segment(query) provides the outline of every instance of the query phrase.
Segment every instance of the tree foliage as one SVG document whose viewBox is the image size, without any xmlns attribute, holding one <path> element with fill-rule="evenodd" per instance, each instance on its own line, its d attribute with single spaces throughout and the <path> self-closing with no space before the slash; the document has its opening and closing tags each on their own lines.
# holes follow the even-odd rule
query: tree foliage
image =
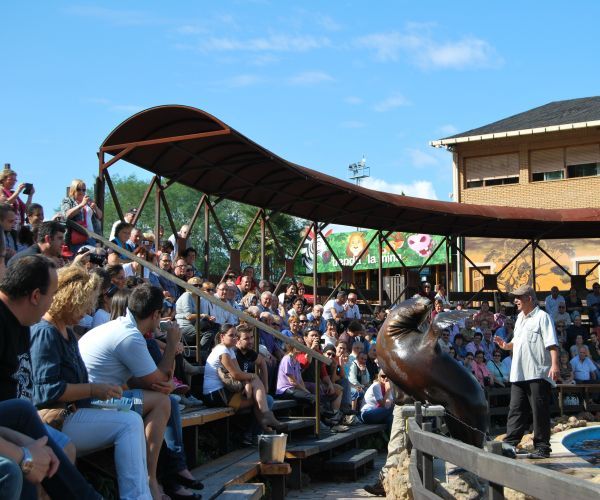
<svg viewBox="0 0 600 500">
<path fill-rule="evenodd" d="M 237 248 L 258 209 L 257 208 L 228 200 L 222 200 L 214 206 L 215 213 L 232 248 Z M 164 191 L 176 229 L 189 222 L 203 194 L 180 184 L 175 183 Z M 270 223 L 287 258 L 291 257 L 300 239 L 300 233 L 306 222 L 285 214 L 277 214 L 270 218 Z M 123 212 L 138 206 L 149 183 L 133 175 L 127 176 L 114 176 L 112 180 Z M 229 254 L 211 214 L 209 220 L 210 275 L 214 277 L 221 276 L 229 265 Z M 257 222 L 241 251 L 242 266 L 247 265 L 260 266 L 260 222 Z M 269 273 L 272 279 L 277 279 L 284 268 L 284 260 L 280 257 L 273 235 L 267 229 L 266 251 Z M 203 206 L 192 229 L 190 245 L 198 250 L 198 268 L 203 269 L 202 263 L 205 253 L 204 229 L 205 221 L 205 210 Z M 153 232 L 155 224 L 155 193 L 153 189 L 138 221 L 138 226 L 145 232 Z M 108 189 L 106 189 L 105 196 L 104 236 L 108 237 L 113 221 L 118 219 L 116 208 Z M 166 239 L 172 232 L 163 203 L 161 202 L 160 222 L 165 231 Z"/>
</svg>

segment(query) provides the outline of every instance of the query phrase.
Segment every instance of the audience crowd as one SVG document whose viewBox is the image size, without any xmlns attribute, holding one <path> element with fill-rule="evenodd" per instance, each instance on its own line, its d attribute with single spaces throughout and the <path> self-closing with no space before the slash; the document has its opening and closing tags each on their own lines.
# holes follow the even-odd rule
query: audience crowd
<svg viewBox="0 0 600 500">
<path fill-rule="evenodd" d="M 36 189 L 30 184 L 17 184 L 17 173 L 7 168 L 0 176 L 0 486 L 14 493 L 13 498 L 36 498 L 39 485 L 53 498 L 100 498 L 74 465 L 76 458 L 113 445 L 120 498 L 197 498 L 202 485 L 188 469 L 182 435 L 182 413 L 189 408 L 229 406 L 247 416 L 243 442 L 253 444 L 258 433 L 285 431 L 286 425 L 271 412 L 275 399 L 292 399 L 303 405 L 314 405 L 318 389 L 322 421 L 337 433 L 362 422 L 391 424 L 394 400 L 399 396 L 377 363 L 375 339 L 387 312 L 379 307 L 368 317 L 354 292 L 339 291 L 322 305 L 316 303 L 303 284 L 295 281 L 278 291 L 267 279 L 258 280 L 251 266 L 213 282 L 196 268 L 197 251 L 189 245 L 189 226 L 166 238 L 137 228 L 137 209 L 128 210 L 123 220 L 112 223 L 111 240 L 120 250 L 105 249 L 78 227 L 98 231 L 104 214 L 88 194 L 84 181 L 74 179 L 56 217 L 45 222 L 43 208 L 32 201 Z M 511 358 L 495 346 L 493 335 L 510 341 L 515 318 L 502 306 L 495 313 L 485 301 L 474 315 L 442 332 L 438 347 L 466 367 L 483 387 L 508 385 Z M 600 314 L 600 285 L 594 284 L 584 307 L 575 289 L 564 298 L 555 286 L 544 305 L 554 318 L 561 347 L 561 376 L 565 384 L 599 379 L 600 348 L 596 329 Z M 420 293 L 435 302 L 431 318 L 452 307 L 463 308 L 448 301 L 444 287 L 425 285 Z M 231 309 L 241 311 L 309 348 L 309 354 L 242 320 Z M 213 296 L 214 300 L 200 298 L 171 280 L 171 275 Z M 138 259 L 155 264 L 162 271 L 156 274 L 120 251 L 132 251 Z M 329 357 L 331 365 L 317 364 L 313 351 Z M 581 320 L 586 313 L 591 326 Z"/>
</svg>

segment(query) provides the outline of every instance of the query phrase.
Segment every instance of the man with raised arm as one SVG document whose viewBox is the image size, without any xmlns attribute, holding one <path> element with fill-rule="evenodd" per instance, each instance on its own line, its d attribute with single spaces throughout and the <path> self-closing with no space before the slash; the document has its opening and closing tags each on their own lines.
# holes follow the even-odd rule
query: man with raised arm
<svg viewBox="0 0 600 500">
<path fill-rule="evenodd" d="M 538 306 L 535 291 L 530 285 L 523 285 L 513 291 L 514 301 L 519 313 L 515 326 L 513 340 L 508 343 L 497 335 L 494 339 L 500 348 L 512 351 L 512 364 L 510 373 L 511 395 L 507 424 L 507 431 L 503 446 L 503 453 L 507 456 L 516 457 L 516 448 L 528 427 L 532 416 L 533 423 L 535 451 L 529 454 L 529 458 L 548 458 L 551 452 L 550 439 L 550 415 L 551 389 L 560 376 L 558 343 L 552 318 Z"/>
</svg>

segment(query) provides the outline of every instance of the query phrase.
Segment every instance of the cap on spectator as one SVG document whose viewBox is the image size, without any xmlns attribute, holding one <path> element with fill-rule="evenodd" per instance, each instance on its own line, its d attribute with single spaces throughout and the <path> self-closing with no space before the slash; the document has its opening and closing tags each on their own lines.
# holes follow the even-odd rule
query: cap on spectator
<svg viewBox="0 0 600 500">
<path fill-rule="evenodd" d="M 79 254 L 84 253 L 86 250 L 92 253 L 94 253 L 96 249 L 94 246 L 88 245 L 84 245 L 76 252 Z"/>
<path fill-rule="evenodd" d="M 135 214 L 133 215 L 137 214 L 138 210 L 138 209 L 134 207 L 134 208 L 129 209 L 127 212 L 129 214 Z"/>
<path fill-rule="evenodd" d="M 74 254 L 70 250 L 68 245 L 62 245 L 61 249 L 61 253 L 62 257 L 67 258 L 72 258 Z"/>
<path fill-rule="evenodd" d="M 528 296 L 535 297 L 535 291 L 532 286 L 526 284 L 514 289 L 511 293 L 510 291 L 510 295 L 517 297 L 524 296 Z"/>
<path fill-rule="evenodd" d="M 187 281 L 187 283 L 195 286 L 196 285 L 202 285 L 203 281 L 201 278 L 197 277 L 194 276 Z"/>
<path fill-rule="evenodd" d="M 328 344 L 324 347 L 323 352 L 324 353 L 325 353 L 329 351 L 333 351 L 334 352 L 336 351 L 336 347 L 335 346 L 331 344 Z"/>
</svg>

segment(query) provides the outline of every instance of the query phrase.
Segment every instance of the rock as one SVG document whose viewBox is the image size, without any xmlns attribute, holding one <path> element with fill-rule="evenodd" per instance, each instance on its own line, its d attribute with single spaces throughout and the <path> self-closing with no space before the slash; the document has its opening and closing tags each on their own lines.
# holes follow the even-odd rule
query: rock
<svg viewBox="0 0 600 500">
<path fill-rule="evenodd" d="M 413 500 L 412 492 L 410 487 L 409 474 L 410 456 L 405 449 L 403 450 L 398 457 L 399 466 L 388 471 L 383 483 L 387 498 L 391 498 L 401 500 Z"/>
<path fill-rule="evenodd" d="M 572 416 L 568 418 L 568 423 L 576 423 L 578 419 L 576 418 L 578 417 Z"/>
<path fill-rule="evenodd" d="M 465 471 L 448 476 L 447 481 L 440 483 L 436 486 L 435 493 L 446 500 L 462 499 L 467 500 L 475 500 L 480 498 L 484 495 L 485 487 L 473 473 Z"/>
</svg>

